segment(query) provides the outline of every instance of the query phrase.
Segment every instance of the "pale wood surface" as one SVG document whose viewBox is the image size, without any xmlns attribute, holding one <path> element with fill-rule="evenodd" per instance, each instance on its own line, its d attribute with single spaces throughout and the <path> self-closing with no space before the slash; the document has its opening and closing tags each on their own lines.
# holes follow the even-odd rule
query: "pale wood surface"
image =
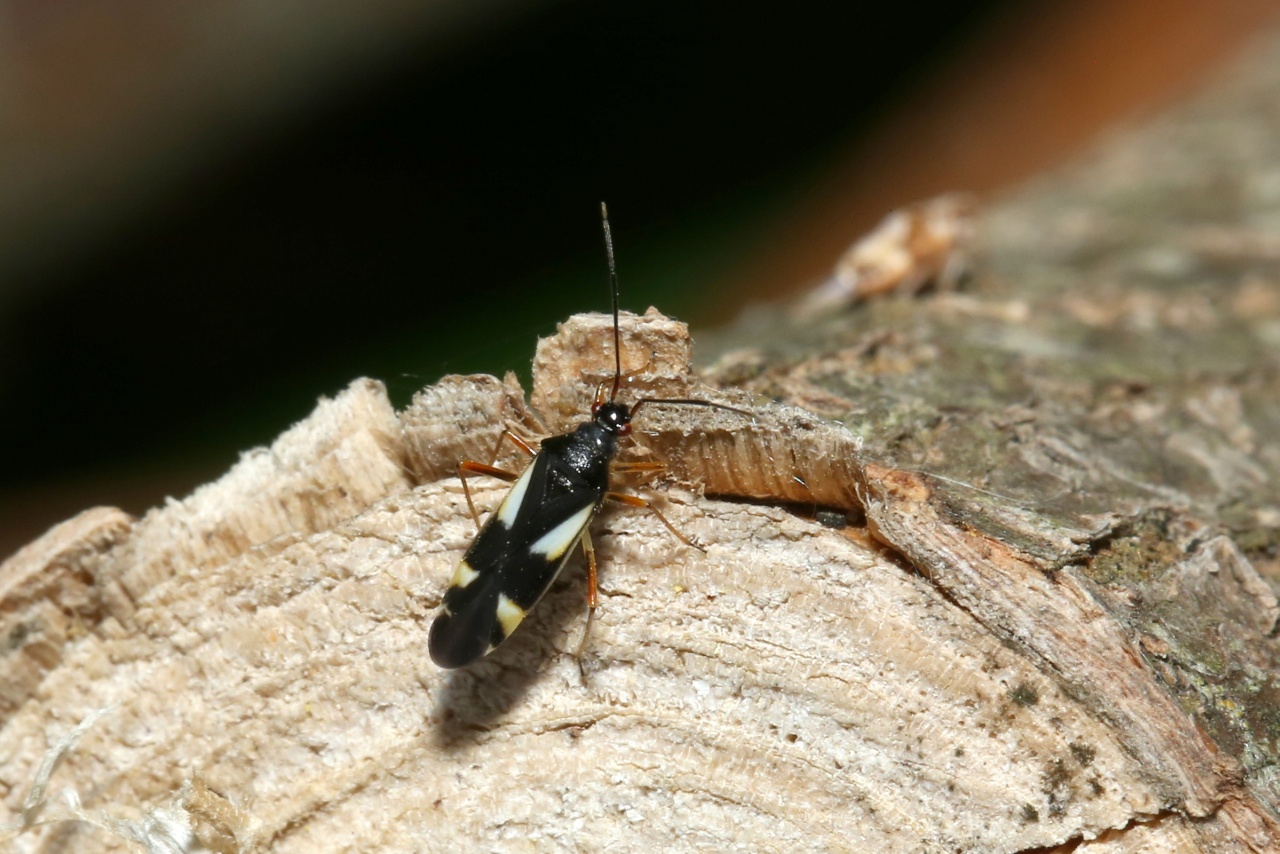
<svg viewBox="0 0 1280 854">
<path fill-rule="evenodd" d="M 1280 50 L 1258 59 L 1211 98 L 1108 146 L 1091 160 L 982 216 L 966 292 L 881 301 L 801 325 L 770 313 L 713 338 L 716 363 L 695 376 L 686 329 L 654 312 L 624 318 L 625 400 L 649 394 L 718 400 L 754 413 L 646 407 L 627 456 L 670 462 L 669 483 L 639 484 L 705 552 L 679 543 L 649 513 L 607 508 L 592 530 L 602 565 L 602 604 L 580 657 L 585 596 L 574 568 L 504 648 L 471 669 L 443 674 L 424 654 L 428 620 L 474 527 L 452 468 L 461 457 L 487 459 L 504 424 L 530 437 L 567 430 L 611 369 L 607 317 L 575 316 L 537 351 L 530 404 L 511 378 L 445 378 L 396 414 L 378 382 L 360 380 L 215 483 L 134 520 L 101 508 L 66 522 L 1 566 L 0 791 L 7 821 L 55 822 L 15 837 L 14 851 L 131 850 L 100 826 L 56 822 L 75 812 L 60 790 L 78 792 L 79 816 L 181 851 L 185 832 L 217 851 L 604 850 L 823 851 L 1276 851 L 1277 582 L 1280 344 L 1280 193 L 1275 190 Z M 27 798 L 52 745 L 58 758 L 41 804 Z M 477 481 L 477 504 L 492 509 L 504 486 Z M 847 515 L 845 528 L 819 525 L 817 509 Z"/>
</svg>

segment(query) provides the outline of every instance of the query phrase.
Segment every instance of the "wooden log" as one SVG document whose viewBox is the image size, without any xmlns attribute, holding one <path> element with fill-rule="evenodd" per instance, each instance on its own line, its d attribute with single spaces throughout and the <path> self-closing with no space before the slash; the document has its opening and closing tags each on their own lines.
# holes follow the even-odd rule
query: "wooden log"
<svg viewBox="0 0 1280 854">
<path fill-rule="evenodd" d="M 445 674 L 425 656 L 426 626 L 474 526 L 452 468 L 461 457 L 486 459 L 505 424 L 531 437 L 569 430 L 612 367 L 609 318 L 577 315 L 538 348 L 529 403 L 513 378 L 447 377 L 396 414 L 378 383 L 362 379 L 216 482 L 135 520 L 101 507 L 63 523 L 1 565 L 0 795 L 12 850 L 408 851 L 412 850 L 1089 851 L 1275 851 L 1280 844 L 1276 701 L 1280 694 L 1276 550 L 1280 540 L 1280 241 L 1276 235 L 1280 47 L 1273 47 L 1200 102 L 1104 146 L 1094 157 L 980 214 L 961 291 L 876 300 L 799 321 L 773 311 L 708 337 L 715 361 L 695 374 L 687 329 L 656 312 L 623 318 L 624 400 L 650 394 L 718 400 L 753 413 L 646 406 L 627 456 L 669 462 L 667 482 L 635 485 L 661 498 L 662 511 L 703 549 L 685 546 L 648 513 L 610 508 L 595 523 L 603 600 L 587 638 L 580 569 L 570 570 L 509 643 L 474 667 Z M 506 486 L 477 483 L 476 503 L 491 510 Z"/>
</svg>

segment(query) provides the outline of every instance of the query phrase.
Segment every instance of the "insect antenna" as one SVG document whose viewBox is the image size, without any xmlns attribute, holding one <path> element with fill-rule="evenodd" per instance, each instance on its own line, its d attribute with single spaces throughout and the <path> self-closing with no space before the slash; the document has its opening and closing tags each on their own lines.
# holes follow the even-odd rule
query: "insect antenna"
<svg viewBox="0 0 1280 854">
<path fill-rule="evenodd" d="M 745 416 L 754 420 L 755 415 L 750 411 L 723 404 L 697 399 L 640 398 L 630 408 L 632 418 L 643 404 L 682 405 L 707 407 L 735 413 Z"/>
<path fill-rule="evenodd" d="M 615 372 L 609 402 L 613 403 L 619 391 L 622 376 L 621 365 L 620 333 L 619 284 L 616 263 L 606 203 L 602 201 L 600 205 L 612 296 L 613 328 L 615 363 Z M 629 408 L 632 419 L 643 404 L 658 404 L 699 406 L 733 412 L 754 419 L 754 415 L 748 411 L 725 405 L 696 399 L 640 398 Z M 600 403 L 600 388 L 597 393 L 597 403 Z"/>
<path fill-rule="evenodd" d="M 622 375 L 621 366 L 619 321 L 619 285 L 606 203 L 602 201 L 600 205 L 612 296 L 613 328 L 615 360 L 615 375 L 609 400 L 610 404 L 616 399 L 619 389 Z"/>
</svg>

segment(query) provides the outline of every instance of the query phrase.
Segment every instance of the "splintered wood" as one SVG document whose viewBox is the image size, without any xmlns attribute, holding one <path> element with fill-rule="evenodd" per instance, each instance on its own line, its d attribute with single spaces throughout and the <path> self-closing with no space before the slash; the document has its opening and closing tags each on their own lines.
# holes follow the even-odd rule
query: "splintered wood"
<svg viewBox="0 0 1280 854">
<path fill-rule="evenodd" d="M 661 476 L 615 478 L 614 488 L 643 491 L 698 548 L 684 544 L 643 509 L 607 507 L 593 524 L 602 599 L 589 633 L 578 559 L 508 643 L 475 665 L 446 674 L 427 658 L 427 623 L 476 528 L 454 470 L 464 457 L 488 463 L 504 427 L 534 442 L 584 421 L 597 386 L 614 375 L 610 317 L 580 314 L 538 347 L 529 399 L 513 377 L 445 377 L 397 414 L 379 383 L 361 379 L 213 483 L 136 519 L 99 507 L 59 525 L 0 565 L 0 842 L 14 852 L 603 851 L 1217 853 L 1280 851 L 1280 606 L 1280 257 L 1274 250 L 1280 152 L 1280 46 L 1274 46 L 1218 92 L 963 224 L 969 271 L 961 290 L 906 293 L 923 278 L 880 277 L 902 296 L 868 300 L 870 271 L 896 271 L 897 226 L 860 245 L 857 287 L 823 307 L 757 313 L 718 333 L 717 361 L 695 374 L 687 328 L 655 312 L 622 316 L 622 403 L 649 397 L 697 398 L 736 409 L 644 404 L 620 458 L 665 462 Z M 945 274 L 952 243 L 928 255 L 913 238 L 910 273 Z M 508 486 L 474 479 L 477 507 L 490 513 Z M 526 463 L 508 447 L 497 462 L 510 469 Z"/>
<path fill-rule="evenodd" d="M 538 349 L 532 410 L 512 380 L 456 376 L 426 390 L 397 418 L 378 384 L 361 380 L 214 484 L 136 520 L 98 509 L 56 528 L 3 565 L 6 709 L 0 756 L 12 850 L 119 851 L 161 833 L 181 850 L 274 851 L 665 848 L 770 851 L 963 849 L 1008 852 L 1097 835 L 1179 809 L 1210 817 L 1189 838 L 1231 835 L 1214 809 L 1231 795 L 1231 770 L 1161 692 L 1120 630 L 1079 590 L 1053 585 L 999 546 L 935 518 L 925 483 L 860 461 L 856 436 L 800 410 L 701 385 L 690 371 L 686 328 L 652 311 L 624 318 L 624 396 L 698 397 L 748 409 L 754 417 L 696 407 L 644 408 L 629 454 L 669 461 L 668 483 L 650 485 L 672 522 L 706 549 L 687 548 L 641 510 L 607 510 L 596 524 L 603 601 L 579 659 L 585 609 L 578 570 L 552 592 L 508 645 L 468 670 L 445 674 L 425 658 L 425 624 L 474 528 L 448 461 L 489 454 L 503 425 L 530 435 L 569 430 L 608 371 L 607 316 L 576 316 Z M 858 514 L 857 496 L 869 496 L 877 541 L 813 521 L 816 505 Z M 938 586 L 940 575 L 980 571 L 987 601 L 966 601 L 963 585 Z M 477 504 L 491 510 L 507 486 L 477 484 Z M 54 743 L 94 715 L 72 749 Z M 1145 833 L 1191 832 L 1168 820 Z M 994 613 L 1017 643 L 986 625 Z M 38 770 L 60 748 L 51 779 Z M 57 792 L 78 792 L 75 810 Z"/>
</svg>

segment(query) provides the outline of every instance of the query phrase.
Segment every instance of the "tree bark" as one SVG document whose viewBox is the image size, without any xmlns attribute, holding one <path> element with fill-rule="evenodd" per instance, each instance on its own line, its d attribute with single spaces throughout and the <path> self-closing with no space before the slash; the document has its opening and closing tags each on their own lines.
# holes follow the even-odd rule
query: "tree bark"
<svg viewBox="0 0 1280 854">
<path fill-rule="evenodd" d="M 425 656 L 425 629 L 474 527 L 453 468 L 463 457 L 487 461 L 504 425 L 530 438 L 571 430 L 613 368 L 610 318 L 577 315 L 538 348 L 529 403 L 513 378 L 445 377 L 396 414 L 378 382 L 361 380 L 211 485 L 136 519 L 99 507 L 61 524 L 1 566 L 0 788 L 14 850 L 286 851 L 485 850 L 1275 851 L 1280 844 L 1277 606 L 1280 437 L 1280 48 L 1274 45 L 1201 101 L 1103 146 L 1093 156 L 979 215 L 961 290 L 874 299 L 798 321 L 781 311 L 759 312 L 709 337 L 711 364 L 694 375 L 687 330 L 656 312 L 623 318 L 623 399 L 693 396 L 751 412 L 645 405 L 625 456 L 666 461 L 665 483 L 636 484 L 697 547 L 685 545 L 645 511 L 606 508 L 592 530 L 602 568 L 601 604 L 587 635 L 580 569 L 570 570 L 509 643 L 470 669 L 442 673 Z M 477 506 L 492 510 L 506 486 L 474 481 Z"/>
</svg>

